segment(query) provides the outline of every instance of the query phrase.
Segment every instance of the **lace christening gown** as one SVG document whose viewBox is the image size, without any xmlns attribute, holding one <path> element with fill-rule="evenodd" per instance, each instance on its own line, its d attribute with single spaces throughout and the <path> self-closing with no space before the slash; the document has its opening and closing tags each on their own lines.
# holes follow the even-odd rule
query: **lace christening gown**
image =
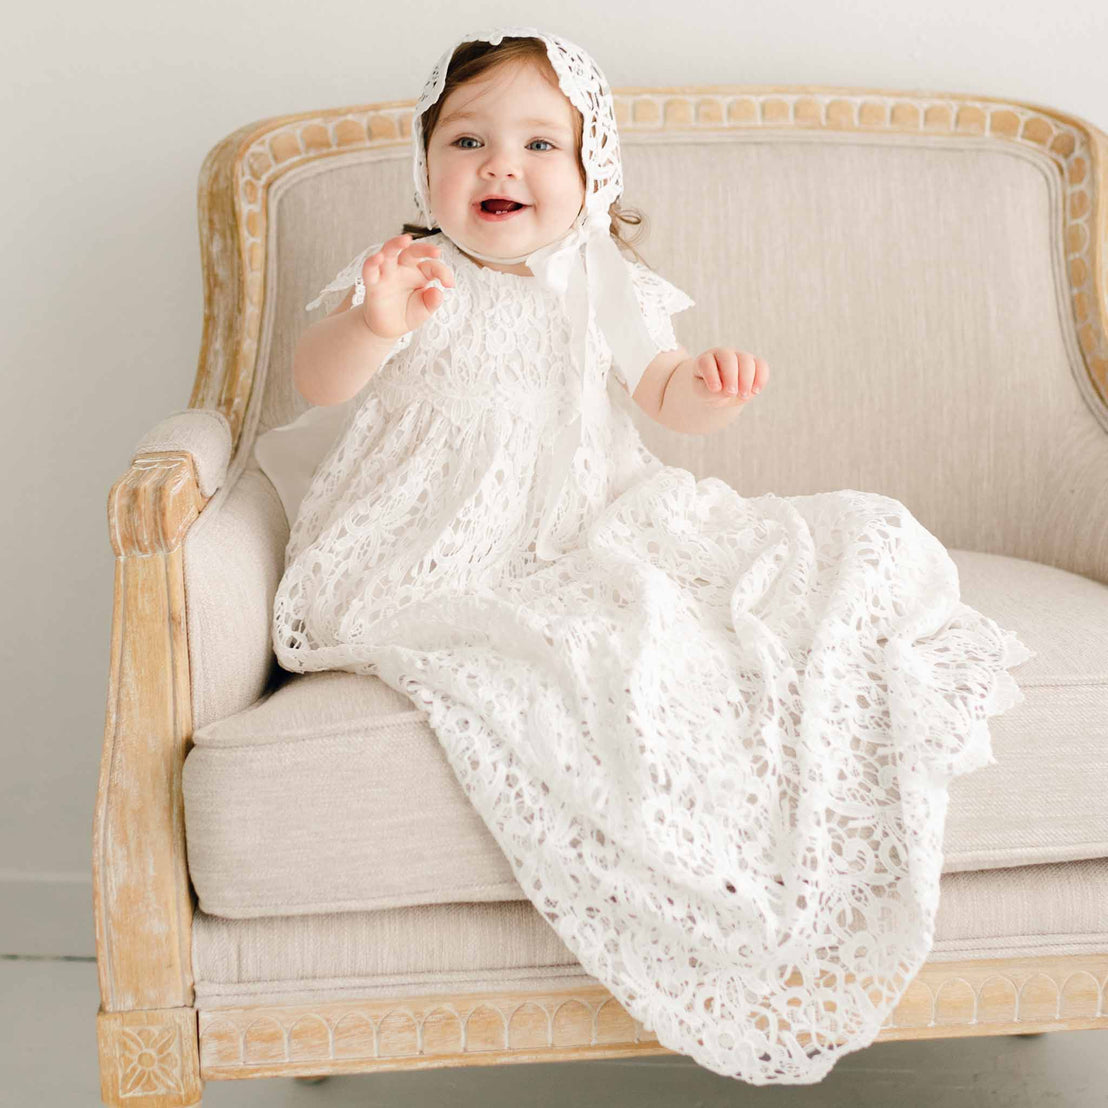
<svg viewBox="0 0 1108 1108">
<path fill-rule="evenodd" d="M 303 497 L 281 465 L 282 436 L 322 410 L 259 439 L 258 458 L 295 516 L 273 614 L 273 645 L 280 665 L 293 672 L 339 669 L 377 677 L 424 709 L 462 787 L 507 857 L 522 890 L 584 967 L 665 1045 L 717 1073 L 756 1084 L 816 1082 L 845 1054 L 871 1043 L 932 948 L 949 778 L 994 762 L 986 719 L 1024 701 L 1008 669 L 1034 655 L 1012 634 L 961 601 L 957 569 L 942 544 L 896 499 L 850 489 L 802 496 L 745 498 L 724 481 L 663 464 L 640 442 L 622 372 L 591 320 L 589 354 L 602 360 L 608 388 L 583 426 L 583 448 L 560 496 L 553 535 L 565 553 L 550 562 L 536 557 L 535 540 L 554 436 L 576 409 L 568 317 L 537 280 L 478 266 L 440 233 L 433 237 L 457 282 L 433 317 L 403 339 L 346 411 Z M 630 263 L 651 335 L 661 350 L 677 347 L 670 316 L 693 301 L 640 263 Z"/>
</svg>

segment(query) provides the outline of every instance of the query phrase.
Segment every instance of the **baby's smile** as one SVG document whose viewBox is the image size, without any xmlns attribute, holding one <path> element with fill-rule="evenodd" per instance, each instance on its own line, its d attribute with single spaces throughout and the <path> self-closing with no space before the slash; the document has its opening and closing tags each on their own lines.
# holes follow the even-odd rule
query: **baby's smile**
<svg viewBox="0 0 1108 1108">
<path fill-rule="evenodd" d="M 492 224 L 508 222 L 528 211 L 531 206 L 504 198 L 492 198 L 480 201 L 475 206 L 476 215 L 482 222 Z"/>
</svg>

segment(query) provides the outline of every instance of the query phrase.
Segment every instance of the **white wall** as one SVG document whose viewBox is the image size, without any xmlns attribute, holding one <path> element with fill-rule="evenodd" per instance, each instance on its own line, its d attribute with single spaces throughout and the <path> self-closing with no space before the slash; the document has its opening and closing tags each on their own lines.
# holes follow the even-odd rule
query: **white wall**
<svg viewBox="0 0 1108 1108">
<path fill-rule="evenodd" d="M 1108 130 L 1108 5 L 1098 0 L 1044 6 L 1036 0 L 936 0 L 910 6 L 882 0 L 800 0 L 787 4 L 740 5 L 719 0 L 564 0 L 560 3 L 409 3 L 201 0 L 170 4 L 138 0 L 68 3 L 26 4 L 9 10 L 0 47 L 4 157 L 0 304 L 6 407 L 0 451 L 7 482 L 2 565 L 6 618 L 0 638 L 5 726 L 0 791 L 0 953 L 92 955 L 91 832 L 104 722 L 113 579 L 105 503 L 143 431 L 187 403 L 197 363 L 203 309 L 196 209 L 197 172 L 209 148 L 242 124 L 275 115 L 417 95 L 431 66 L 455 34 L 499 24 L 538 25 L 576 40 L 593 54 L 613 85 L 808 84 L 972 93 L 1023 100 L 1068 111 Z"/>
</svg>

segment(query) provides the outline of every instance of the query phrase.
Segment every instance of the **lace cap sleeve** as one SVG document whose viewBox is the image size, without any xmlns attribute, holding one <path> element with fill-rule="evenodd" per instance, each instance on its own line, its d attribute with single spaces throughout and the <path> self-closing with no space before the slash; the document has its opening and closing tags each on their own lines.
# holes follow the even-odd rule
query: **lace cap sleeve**
<svg viewBox="0 0 1108 1108">
<path fill-rule="evenodd" d="M 695 301 L 683 291 L 641 262 L 628 260 L 634 288 L 647 330 L 657 346 L 657 352 L 676 349 L 681 345 L 676 337 L 671 318 L 672 315 L 695 305 Z M 613 362 L 617 375 L 623 380 L 629 393 L 633 393 L 647 366 L 638 367 L 636 371 L 629 371 Z"/>
<path fill-rule="evenodd" d="M 366 258 L 380 250 L 384 243 L 380 242 L 370 245 L 353 259 L 317 294 L 316 298 L 305 306 L 306 311 L 312 311 L 327 299 L 334 297 L 333 306 L 341 301 L 341 296 L 350 286 L 355 285 L 352 306 L 363 304 L 365 297 L 365 288 L 361 273 L 363 264 Z M 394 353 L 407 347 L 412 339 L 413 331 L 409 331 L 398 338 L 388 356 L 390 359 Z"/>
<path fill-rule="evenodd" d="M 384 243 L 376 243 L 367 247 L 347 264 L 317 295 L 312 301 L 305 305 L 305 311 L 312 311 L 333 294 L 345 292 L 351 285 L 355 285 L 354 304 L 361 303 L 364 298 L 364 284 L 361 279 L 361 270 L 366 258 L 375 253 L 382 247 Z"/>
</svg>

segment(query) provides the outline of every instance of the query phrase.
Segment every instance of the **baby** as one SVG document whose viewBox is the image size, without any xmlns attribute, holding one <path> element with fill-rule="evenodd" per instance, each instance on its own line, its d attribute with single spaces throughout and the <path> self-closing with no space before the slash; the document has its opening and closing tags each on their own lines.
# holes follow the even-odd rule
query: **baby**
<svg viewBox="0 0 1108 1108">
<path fill-rule="evenodd" d="M 841 1055 L 870 1044 L 930 948 L 941 873 L 942 781 L 987 760 L 983 720 L 1019 700 L 1007 668 L 1030 655 L 1015 637 L 960 601 L 957 566 L 901 502 L 850 488 L 800 496 L 744 496 L 724 481 L 662 462 L 640 440 L 632 403 L 671 429 L 703 433 L 725 426 L 767 384 L 766 362 L 726 345 L 692 356 L 678 343 L 669 318 L 693 303 L 683 291 L 620 252 L 622 173 L 613 97 L 595 62 L 577 45 L 529 27 L 467 36 L 434 66 L 412 119 L 413 180 L 421 222 L 357 255 L 323 290 L 346 298 L 304 334 L 294 355 L 295 387 L 314 405 L 291 427 L 270 429 L 255 446 L 291 518 L 285 570 L 274 597 L 273 646 L 279 665 L 295 673 L 337 668 L 382 681 L 424 713 L 464 791 L 510 864 L 519 887 L 584 967 L 663 1043 L 717 1072 L 761 1083 L 818 1081 Z"/>
<path fill-rule="evenodd" d="M 424 120 L 429 198 L 440 229 L 456 243 L 472 243 L 480 253 L 510 257 L 526 253 L 563 236 L 584 205 L 586 178 L 581 156 L 582 115 L 564 94 L 545 54 L 514 45 L 527 40 L 508 40 L 476 77 L 458 83 L 429 109 Z M 363 387 L 401 336 L 421 326 L 443 304 L 444 292 L 428 282 L 435 279 L 452 288 L 455 276 L 441 258 L 441 249 L 406 233 L 391 238 L 363 262 L 364 302 L 353 308 L 354 290 L 326 317 L 306 330 L 295 351 L 293 372 L 297 391 L 312 404 L 329 405 L 345 401 Z M 632 397 L 641 409 L 661 424 L 685 433 L 709 433 L 726 425 L 769 381 L 766 360 L 730 346 L 715 346 L 694 357 L 681 346 L 659 353 L 645 369 Z M 475 264 L 526 277 L 532 274 L 526 265 L 472 259 Z M 620 241 L 613 219 L 613 237 Z"/>
</svg>

